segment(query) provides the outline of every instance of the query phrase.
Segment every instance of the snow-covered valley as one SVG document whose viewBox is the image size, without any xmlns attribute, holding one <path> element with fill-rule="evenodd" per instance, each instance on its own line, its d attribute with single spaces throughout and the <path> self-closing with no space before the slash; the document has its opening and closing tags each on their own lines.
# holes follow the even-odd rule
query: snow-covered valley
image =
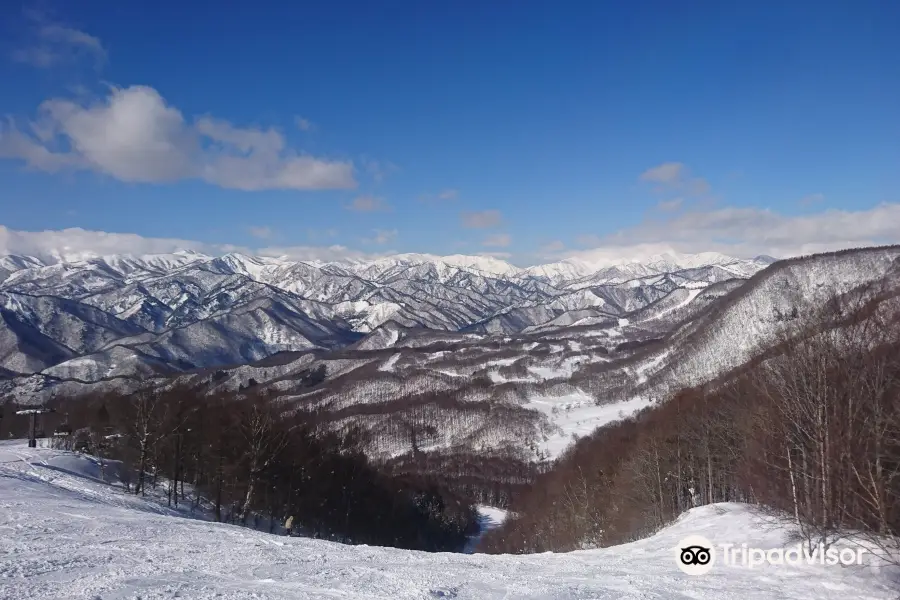
<svg viewBox="0 0 900 600">
<path fill-rule="evenodd" d="M 369 546 L 350 546 L 319 540 L 273 535 L 231 525 L 211 522 L 163 507 L 155 499 L 134 497 L 98 478 L 97 464 L 88 457 L 46 449 L 28 449 L 22 441 L 0 442 L 0 597 L 13 599 L 70 600 L 157 599 L 258 599 L 381 598 L 393 600 L 446 598 L 471 599 L 647 599 L 685 600 L 698 598 L 795 600 L 897 597 L 888 571 L 873 564 L 847 567 L 820 565 L 754 567 L 718 565 L 707 575 L 689 576 L 677 569 L 675 549 L 684 536 L 700 534 L 717 544 L 728 542 L 766 549 L 784 546 L 790 542 L 789 532 L 741 504 L 717 504 L 690 510 L 675 523 L 644 540 L 605 549 L 531 555 L 435 554 Z"/>
</svg>

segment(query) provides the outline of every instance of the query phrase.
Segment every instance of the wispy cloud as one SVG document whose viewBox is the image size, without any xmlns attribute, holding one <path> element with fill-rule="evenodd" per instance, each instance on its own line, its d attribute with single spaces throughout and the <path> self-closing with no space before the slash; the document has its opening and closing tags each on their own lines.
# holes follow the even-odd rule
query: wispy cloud
<svg viewBox="0 0 900 600">
<path fill-rule="evenodd" d="M 683 198 L 679 197 L 670 200 L 664 201 L 660 201 L 657 205 L 657 209 L 666 212 L 678 210 L 683 204 Z"/>
<path fill-rule="evenodd" d="M 261 256 L 280 257 L 293 260 L 331 262 L 346 261 L 372 260 L 384 257 L 389 253 L 382 252 L 375 253 L 356 250 L 340 245 L 332 245 L 330 246 L 298 246 L 264 247 L 249 251 L 252 253 Z"/>
<path fill-rule="evenodd" d="M 328 239 L 336 237 L 338 235 L 338 231 L 334 228 L 330 228 L 323 230 L 318 230 L 310 228 L 306 230 L 306 236 L 310 241 L 314 241 Z"/>
<path fill-rule="evenodd" d="M 391 230 L 373 229 L 373 236 L 362 240 L 364 243 L 384 245 L 395 240 L 398 234 L 398 230 L 395 229 Z"/>
<path fill-rule="evenodd" d="M 587 259 L 599 256 L 621 256 L 646 252 L 655 253 L 667 250 L 686 252 L 716 251 L 740 257 L 750 257 L 762 254 L 783 257 L 861 246 L 900 242 L 900 204 L 879 204 L 865 211 L 828 210 L 806 215 L 786 215 L 767 209 L 744 207 L 727 207 L 705 212 L 687 212 L 664 219 L 647 220 L 636 226 L 603 236 L 579 236 L 578 243 L 591 248 L 562 254 Z"/>
<path fill-rule="evenodd" d="M 565 248 L 565 243 L 559 240 L 555 240 L 542 245 L 541 245 L 539 249 L 541 253 L 550 253 L 563 251 Z"/>
<path fill-rule="evenodd" d="M 52 172 L 66 169 L 95 171 L 122 181 L 157 183 L 196 179 L 224 188 L 249 191 L 278 189 L 301 190 L 353 188 L 356 184 L 351 163 L 316 158 L 287 148 L 283 135 L 275 129 L 241 128 L 223 120 L 206 116 L 189 123 L 178 109 L 169 105 L 155 89 L 143 85 L 125 88 L 111 88 L 108 97 L 88 104 L 60 98 L 46 101 L 39 107 L 37 118 L 23 127 L 11 120 L 0 126 L 0 158 L 21 159 L 29 168 Z"/>
<path fill-rule="evenodd" d="M 75 63 L 82 60 L 91 61 L 95 67 L 103 66 L 107 59 L 107 52 L 98 38 L 83 31 L 49 19 L 47 15 L 40 11 L 30 10 L 25 12 L 28 25 L 26 29 L 27 41 L 20 47 L 13 50 L 11 57 L 13 61 L 41 68 L 49 68 L 61 65 Z"/>
<path fill-rule="evenodd" d="M 389 161 L 385 161 L 377 160 L 367 156 L 361 156 L 360 161 L 363 172 L 369 176 L 375 184 L 381 184 L 388 176 L 400 170 L 397 165 Z"/>
<path fill-rule="evenodd" d="M 496 210 L 483 210 L 485 211 L 463 212 L 460 215 L 462 225 L 467 228 L 489 228 L 497 226 L 502 223 L 502 215 L 500 211 Z"/>
<path fill-rule="evenodd" d="M 428 203 L 435 202 L 452 201 L 458 198 L 459 194 L 458 189 L 446 188 L 437 193 L 426 193 L 422 194 L 418 197 L 419 201 Z"/>
<path fill-rule="evenodd" d="M 345 206 L 346 209 L 358 212 L 385 212 L 391 210 L 391 208 L 383 198 L 370 195 L 362 195 L 355 198 L 350 204 Z"/>
<path fill-rule="evenodd" d="M 673 191 L 694 196 L 706 195 L 711 189 L 709 183 L 703 178 L 691 176 L 686 166 L 679 162 L 667 162 L 648 169 L 641 174 L 640 180 L 646 182 L 655 184 L 657 190 L 662 192 Z"/>
<path fill-rule="evenodd" d="M 671 162 L 667 162 L 648 169 L 641 174 L 640 180 L 668 185 L 671 185 L 681 180 L 684 167 L 683 163 Z"/>
<path fill-rule="evenodd" d="M 295 116 L 294 122 L 297 128 L 303 131 L 310 131 L 314 128 L 314 124 L 309 120 L 305 118 L 299 116 Z"/>
<path fill-rule="evenodd" d="M 290 258 L 296 260 L 329 261 L 378 259 L 384 254 L 363 252 L 340 245 L 316 246 L 299 245 L 291 246 L 264 246 L 254 248 L 229 244 L 218 244 L 173 238 L 144 237 L 136 234 L 86 230 L 81 228 L 71 228 L 59 230 L 29 231 L 12 230 L 0 225 L 0 254 L 20 254 L 34 256 L 47 260 L 58 260 L 62 257 L 72 260 L 115 254 L 130 254 L 134 255 L 168 253 L 187 250 L 215 256 L 230 252 L 238 252 L 253 255 Z"/>
<path fill-rule="evenodd" d="M 489 247 L 506 247 L 511 244 L 512 238 L 510 234 L 506 233 L 498 233 L 487 236 L 482 242 L 482 246 Z"/>
</svg>

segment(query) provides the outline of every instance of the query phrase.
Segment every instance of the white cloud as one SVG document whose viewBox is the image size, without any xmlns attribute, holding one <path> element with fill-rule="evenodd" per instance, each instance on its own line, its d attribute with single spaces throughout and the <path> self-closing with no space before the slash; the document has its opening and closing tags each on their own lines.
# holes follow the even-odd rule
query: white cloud
<svg viewBox="0 0 900 600">
<path fill-rule="evenodd" d="M 63 169 L 88 170 L 105 174 L 122 181 L 156 183 L 196 178 L 224 188 L 244 190 L 289 189 L 298 190 L 351 188 L 356 186 L 352 163 L 319 159 L 288 149 L 282 134 L 274 129 L 240 128 L 225 121 L 206 116 L 188 123 L 178 109 L 169 105 L 155 89 L 143 85 L 125 88 L 111 88 L 108 97 L 98 102 L 86 103 L 63 99 L 47 100 L 39 108 L 37 119 L 22 128 L 10 119 L 0 127 L 0 157 L 23 160 L 29 168 L 53 172 Z"/>
<path fill-rule="evenodd" d="M 683 204 L 683 198 L 679 197 L 666 201 L 662 201 L 657 204 L 657 209 L 663 211 L 674 211 L 679 209 Z"/>
<path fill-rule="evenodd" d="M 364 172 L 370 176 L 375 183 L 382 183 L 387 176 L 400 170 L 398 166 L 389 161 L 381 161 L 373 159 L 367 156 L 361 156 L 360 163 Z"/>
<path fill-rule="evenodd" d="M 498 233 L 487 236 L 482 242 L 482 245 L 488 247 L 506 247 L 510 245 L 512 240 L 511 236 L 506 233 Z"/>
<path fill-rule="evenodd" d="M 40 68 L 48 68 L 60 65 L 75 63 L 82 59 L 91 61 L 98 67 L 106 61 L 107 53 L 99 39 L 80 30 L 58 23 L 49 21 L 44 14 L 36 11 L 30 11 L 25 13 L 31 23 L 28 29 L 29 40 L 24 46 L 13 51 L 11 57 L 14 61 Z"/>
<path fill-rule="evenodd" d="M 361 241 L 365 243 L 377 244 L 381 245 L 386 244 L 395 240 L 398 234 L 398 230 L 394 229 L 392 230 L 372 229 L 374 236 L 370 238 L 365 238 Z"/>
<path fill-rule="evenodd" d="M 463 226 L 467 228 L 487 228 L 494 227 L 502 223 L 502 214 L 497 210 L 484 210 L 486 211 L 468 212 L 462 212 L 460 216 Z"/>
<path fill-rule="evenodd" d="M 679 162 L 667 162 L 648 169 L 641 174 L 640 180 L 658 185 L 656 190 L 661 192 L 670 191 L 677 191 L 691 195 L 700 196 L 708 193 L 711 188 L 705 179 L 691 176 L 686 166 Z"/>
<path fill-rule="evenodd" d="M 685 170 L 684 164 L 675 162 L 667 162 L 646 170 L 641 176 L 641 180 L 657 183 L 670 185 L 679 182 Z"/>
<path fill-rule="evenodd" d="M 852 211 L 829 210 L 810 215 L 784 215 L 767 209 L 728 207 L 705 213 L 693 212 L 676 215 L 664 220 L 651 220 L 607 236 L 585 236 L 580 240 L 592 248 L 567 252 L 559 241 L 545 245 L 539 258 L 543 262 L 568 258 L 577 258 L 594 263 L 612 264 L 644 260 L 650 256 L 672 251 L 689 253 L 715 251 L 739 257 L 752 257 L 762 254 L 784 257 L 855 247 L 900 242 L 900 204 L 882 204 L 866 210 Z M 363 260 L 383 256 L 391 252 L 369 253 L 339 245 L 319 246 L 267 246 L 254 248 L 171 238 L 150 238 L 134 234 L 91 231 L 78 228 L 33 232 L 12 230 L 0 225 L 0 254 L 25 254 L 47 259 L 58 259 L 62 256 L 73 259 L 112 254 L 149 254 L 191 250 L 211 255 L 233 252 L 318 261 Z M 385 245 L 396 238 L 397 230 L 375 230 L 370 242 Z M 484 252 L 479 254 L 509 259 L 507 252 Z"/>
<path fill-rule="evenodd" d="M 346 209 L 358 212 L 385 212 L 390 210 L 390 207 L 383 198 L 369 195 L 363 195 L 355 198 L 349 205 L 345 206 Z"/>
<path fill-rule="evenodd" d="M 296 116 L 294 120 L 296 127 L 302 131 L 311 131 L 314 127 L 313 123 L 309 120 L 300 116 Z"/>
<path fill-rule="evenodd" d="M 372 260 L 386 256 L 389 253 L 369 253 L 348 248 L 341 245 L 332 245 L 330 246 L 300 246 L 266 247 L 250 251 L 250 253 L 262 256 L 278 257 L 293 260 L 330 262 L 343 261 L 359 261 Z"/>
<path fill-rule="evenodd" d="M 89 257 L 113 254 L 145 254 L 168 253 L 180 250 L 191 250 L 204 253 L 222 253 L 227 246 L 219 247 L 201 242 L 172 238 L 150 238 L 128 233 L 114 233 L 87 230 L 80 228 L 69 228 L 61 230 L 29 231 L 12 230 L 0 225 L 0 254 L 19 254 L 35 256 L 44 259 Z"/>
<path fill-rule="evenodd" d="M 18 254 L 34 256 L 48 261 L 65 260 L 70 261 L 115 254 L 131 254 L 135 255 L 169 253 L 180 251 L 193 251 L 213 256 L 234 252 L 238 252 L 253 255 L 289 258 L 295 260 L 335 261 L 344 260 L 364 260 L 377 258 L 384 255 L 363 252 L 338 245 L 322 246 L 272 246 L 253 248 L 228 244 L 216 244 L 173 238 L 156 238 L 127 233 L 114 233 L 73 228 L 60 230 L 28 231 L 12 230 L 0 225 L 0 254 Z"/>
<path fill-rule="evenodd" d="M 250 234 L 254 237 L 261 239 L 269 239 L 274 236 L 274 232 L 271 228 L 262 226 L 264 227 L 250 227 L 248 230 Z"/>
<path fill-rule="evenodd" d="M 454 200 L 458 197 L 459 193 L 457 189 L 450 188 L 446 188 L 435 194 L 433 193 L 426 193 L 422 194 L 418 197 L 419 201 L 429 203 L 433 202 L 450 201 Z"/>
<path fill-rule="evenodd" d="M 576 257 L 588 260 L 599 260 L 609 257 L 638 257 L 673 250 L 680 252 L 716 251 L 739 257 L 750 257 L 762 254 L 784 257 L 855 247 L 900 242 L 900 204 L 881 204 L 870 209 L 856 211 L 828 210 L 808 215 L 784 215 L 768 209 L 737 207 L 728 207 L 706 212 L 689 212 L 661 220 L 650 220 L 607 236 L 580 236 L 578 242 L 593 249 L 565 253 L 564 257 Z"/>
</svg>

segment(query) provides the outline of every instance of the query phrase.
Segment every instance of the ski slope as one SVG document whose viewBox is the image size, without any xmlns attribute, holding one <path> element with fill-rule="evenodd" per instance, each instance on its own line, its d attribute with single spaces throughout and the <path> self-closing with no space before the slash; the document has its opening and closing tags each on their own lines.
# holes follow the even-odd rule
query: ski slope
<svg viewBox="0 0 900 600">
<path fill-rule="evenodd" d="M 691 578 L 676 568 L 674 550 L 680 539 L 690 534 L 768 548 L 786 544 L 786 531 L 766 524 L 745 505 L 723 504 L 694 509 L 673 525 L 647 539 L 618 547 L 562 554 L 512 555 L 433 554 L 378 547 L 348 546 L 317 540 L 276 536 L 235 526 L 214 523 L 164 508 L 154 499 L 135 498 L 102 480 L 95 461 L 82 456 L 45 449 L 30 450 L 20 441 L 0 443 L 0 599 L 38 599 L 143 600 L 166 599 L 418 599 L 654 599 L 677 600 L 716 598 L 745 600 L 781 598 L 789 600 L 868 598 L 895 598 L 886 574 L 873 567 L 835 567 L 823 566 L 743 568 L 717 565 L 710 574 Z"/>
<path fill-rule="evenodd" d="M 602 405 L 597 405 L 592 397 L 581 391 L 561 396 L 534 396 L 524 407 L 530 409 L 538 410 L 546 415 L 556 427 L 556 431 L 546 435 L 538 447 L 550 458 L 558 458 L 572 444 L 573 440 L 590 434 L 598 428 L 612 422 L 626 418 L 651 404 L 651 400 L 644 397 L 636 397 L 629 400 Z"/>
</svg>

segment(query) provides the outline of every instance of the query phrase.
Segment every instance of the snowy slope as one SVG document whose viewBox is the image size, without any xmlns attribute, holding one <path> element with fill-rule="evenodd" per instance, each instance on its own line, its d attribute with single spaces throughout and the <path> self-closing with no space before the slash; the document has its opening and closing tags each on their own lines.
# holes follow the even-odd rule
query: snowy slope
<svg viewBox="0 0 900 600">
<path fill-rule="evenodd" d="M 653 404 L 648 398 L 636 397 L 630 400 L 603 405 L 596 405 L 594 399 L 581 392 L 560 396 L 533 396 L 525 408 L 538 410 L 546 415 L 558 430 L 545 438 L 540 447 L 550 459 L 561 455 L 571 444 L 574 439 L 587 435 L 603 425 L 624 419 Z"/>
<path fill-rule="evenodd" d="M 778 264 L 758 274 L 747 284 L 733 291 L 724 303 L 712 305 L 713 310 L 704 318 L 683 325 L 673 333 L 669 344 L 667 361 L 660 362 L 658 370 L 669 369 L 665 377 L 667 385 L 694 385 L 708 381 L 727 371 L 738 367 L 775 342 L 780 335 L 805 323 L 810 324 L 832 298 L 871 285 L 874 292 L 896 289 L 900 284 L 900 247 L 895 247 L 819 255 Z"/>
<path fill-rule="evenodd" d="M 49 450 L 27 450 L 22 442 L 1 442 L 0 447 L 0 597 L 19 600 L 210 599 L 318 599 L 325 598 L 407 600 L 454 598 L 461 600 L 524 599 L 570 600 L 639 599 L 679 600 L 717 598 L 729 600 L 895 598 L 897 592 L 889 587 L 888 574 L 871 566 L 843 567 L 818 565 L 749 567 L 716 565 L 709 574 L 691 577 L 676 568 L 675 549 L 685 536 L 699 533 L 717 543 L 729 542 L 763 548 L 783 547 L 788 542 L 787 531 L 755 515 L 746 505 L 720 504 L 695 509 L 652 537 L 623 546 L 559 554 L 520 555 L 434 554 L 370 546 L 347 546 L 325 541 L 275 536 L 243 528 L 189 518 L 149 500 L 132 497 L 102 482 L 90 460 Z"/>
</svg>

